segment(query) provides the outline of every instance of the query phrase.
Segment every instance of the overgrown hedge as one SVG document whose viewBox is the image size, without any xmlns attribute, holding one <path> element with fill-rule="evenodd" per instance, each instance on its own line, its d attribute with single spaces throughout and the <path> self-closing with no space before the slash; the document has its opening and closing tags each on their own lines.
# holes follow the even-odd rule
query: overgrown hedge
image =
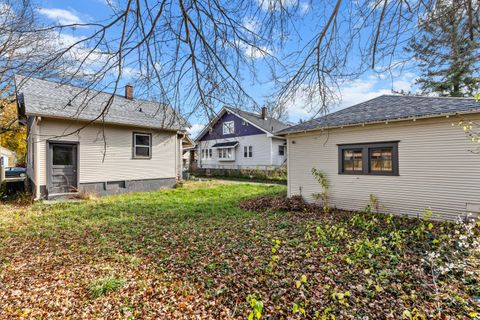
<svg viewBox="0 0 480 320">
<path fill-rule="evenodd" d="M 287 183 L 287 167 L 282 167 L 280 168 L 270 169 L 266 170 L 258 169 L 195 169 L 190 171 L 190 174 L 197 177 L 209 177 L 230 179 L 234 179 L 254 181 L 263 181 L 281 183 Z"/>
</svg>

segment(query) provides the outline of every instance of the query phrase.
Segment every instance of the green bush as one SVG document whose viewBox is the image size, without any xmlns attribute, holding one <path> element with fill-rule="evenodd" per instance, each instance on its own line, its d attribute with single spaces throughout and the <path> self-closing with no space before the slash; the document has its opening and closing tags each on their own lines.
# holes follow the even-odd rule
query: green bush
<svg viewBox="0 0 480 320">
<path fill-rule="evenodd" d="M 196 176 L 203 177 L 228 178 L 244 180 L 257 180 L 262 181 L 283 182 L 287 181 L 287 167 L 281 167 L 274 169 L 267 170 L 257 169 L 201 169 L 193 170 L 191 173 Z"/>
</svg>

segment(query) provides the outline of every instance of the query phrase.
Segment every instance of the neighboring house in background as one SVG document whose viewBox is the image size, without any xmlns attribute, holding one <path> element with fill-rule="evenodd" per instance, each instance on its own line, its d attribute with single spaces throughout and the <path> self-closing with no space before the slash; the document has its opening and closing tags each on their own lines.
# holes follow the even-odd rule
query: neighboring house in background
<svg viewBox="0 0 480 320">
<path fill-rule="evenodd" d="M 191 138 L 189 135 L 186 135 L 184 139 L 182 141 L 182 166 L 184 171 L 189 170 L 192 163 L 195 159 L 194 154 L 195 147 L 195 143 Z"/>
<path fill-rule="evenodd" d="M 15 166 L 16 158 L 15 152 L 11 151 L 11 150 L 4 147 L 0 146 L 0 163 L 5 167 L 13 167 Z"/>
<path fill-rule="evenodd" d="M 115 96 L 107 112 L 103 117 L 98 118 L 112 96 L 111 94 L 38 79 L 15 76 L 20 122 L 27 124 L 27 174 L 32 185 L 36 198 L 86 191 L 101 195 L 134 191 L 144 191 L 174 186 L 177 178 L 181 176 L 182 141 L 185 136 L 185 121 L 168 106 L 133 98 L 133 89 L 130 85 L 125 87 L 125 96 Z"/>
<path fill-rule="evenodd" d="M 370 202 L 370 194 L 377 198 L 381 212 L 417 216 L 425 214 L 427 209 L 432 211 L 435 218 L 453 220 L 459 215 L 464 216 L 470 212 L 474 214 L 480 212 L 480 199 L 476 190 L 480 177 L 480 155 L 470 151 L 476 148 L 460 127 L 451 124 L 461 121 L 480 121 L 480 104 L 475 103 L 474 99 L 384 95 L 311 121 L 294 126 L 276 133 L 287 138 L 288 155 L 288 196 L 301 195 L 308 201 L 315 201 L 315 194 L 322 193 L 322 188 L 312 175 L 311 171 L 313 167 L 324 172 L 331 186 L 328 191 L 330 206 L 350 210 L 363 210 Z"/>
<path fill-rule="evenodd" d="M 249 168 L 270 169 L 278 167 L 286 163 L 286 155 L 285 138 L 274 135 L 273 132 L 287 128 L 287 125 L 277 120 L 267 116 L 267 112 L 266 108 L 262 108 L 262 114 L 256 114 L 247 112 L 234 108 L 224 107 L 219 113 L 203 130 L 196 139 L 198 159 L 197 167 L 201 168 L 216 169 L 244 169 Z"/>
</svg>

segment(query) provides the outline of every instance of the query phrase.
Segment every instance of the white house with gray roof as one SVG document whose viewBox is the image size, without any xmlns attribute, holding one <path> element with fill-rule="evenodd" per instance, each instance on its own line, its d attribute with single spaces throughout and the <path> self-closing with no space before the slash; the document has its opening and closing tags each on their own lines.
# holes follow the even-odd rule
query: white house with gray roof
<svg viewBox="0 0 480 320">
<path fill-rule="evenodd" d="M 287 160 L 286 141 L 284 137 L 276 136 L 273 132 L 288 128 L 287 124 L 268 116 L 266 108 L 263 108 L 261 113 L 257 114 L 230 107 L 224 107 L 218 114 L 202 131 L 196 139 L 196 145 L 198 158 L 197 167 L 205 169 L 273 169 L 285 165 Z"/>
<path fill-rule="evenodd" d="M 460 120 L 468 127 L 470 122 L 480 122 L 480 105 L 474 99 L 384 95 L 373 99 L 310 121 L 280 131 L 275 134 L 287 138 L 288 162 L 288 196 L 300 195 L 310 202 L 318 201 L 315 195 L 322 192 L 322 188 L 312 175 L 311 171 L 313 167 L 325 173 L 330 185 L 328 192 L 329 204 L 334 207 L 349 210 L 361 210 L 370 204 L 370 195 L 378 199 L 379 211 L 399 215 L 422 216 L 431 211 L 434 218 L 452 220 L 470 213 L 477 215 L 480 210 L 480 199 L 476 190 L 480 177 L 480 159 L 478 143 L 474 144 L 459 124 Z"/>
<path fill-rule="evenodd" d="M 185 136 L 186 123 L 170 106 L 133 98 L 133 87 L 126 86 L 125 97 L 64 84 L 20 76 L 15 76 L 20 121 L 27 125 L 27 172 L 34 194 L 38 198 L 88 191 L 101 195 L 106 194 L 151 190 L 163 187 L 173 187 L 181 173 L 182 159 L 182 140 Z"/>
</svg>

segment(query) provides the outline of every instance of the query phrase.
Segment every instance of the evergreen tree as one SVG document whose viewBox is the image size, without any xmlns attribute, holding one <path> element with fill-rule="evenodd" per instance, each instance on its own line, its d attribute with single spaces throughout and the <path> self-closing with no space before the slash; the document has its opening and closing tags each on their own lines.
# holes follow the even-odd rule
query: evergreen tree
<svg viewBox="0 0 480 320">
<path fill-rule="evenodd" d="M 414 58 L 418 61 L 422 75 L 416 80 L 424 93 L 436 92 L 443 96 L 452 96 L 456 97 L 471 96 L 478 91 L 480 83 L 480 59 L 479 30 L 478 20 L 472 18 L 467 9 L 467 5 L 473 5 L 468 1 L 455 0 L 451 1 L 441 0 L 437 4 L 436 9 L 420 22 L 420 33 L 411 40 L 407 50 L 413 53 Z M 479 15 L 479 4 L 474 1 L 475 11 Z"/>
</svg>

